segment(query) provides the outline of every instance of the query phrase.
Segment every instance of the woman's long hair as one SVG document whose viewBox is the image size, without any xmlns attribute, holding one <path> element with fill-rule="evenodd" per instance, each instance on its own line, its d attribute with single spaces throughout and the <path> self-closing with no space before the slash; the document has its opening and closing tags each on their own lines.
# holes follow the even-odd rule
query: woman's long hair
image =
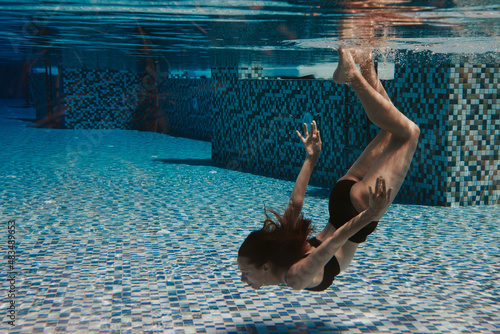
<svg viewBox="0 0 500 334">
<path fill-rule="evenodd" d="M 312 230 L 312 221 L 304 218 L 302 213 L 296 222 L 292 221 L 293 217 L 291 211 L 282 215 L 271 209 L 264 209 L 265 219 L 263 229 L 251 232 L 241 246 L 238 252 L 238 256 L 249 258 L 249 263 L 259 267 L 269 261 L 278 268 L 282 268 L 287 269 L 297 262 L 304 256 L 306 251 L 305 247 L 306 241 Z M 269 216 L 268 212 L 272 213 L 275 219 L 274 220 Z"/>
</svg>

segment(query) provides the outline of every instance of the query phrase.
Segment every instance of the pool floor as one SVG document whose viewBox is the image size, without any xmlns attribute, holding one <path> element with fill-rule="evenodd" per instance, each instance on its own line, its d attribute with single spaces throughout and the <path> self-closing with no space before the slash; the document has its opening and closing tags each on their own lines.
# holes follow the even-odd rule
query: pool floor
<svg viewBox="0 0 500 334">
<path fill-rule="evenodd" d="M 111 130 L 58 130 L 27 127 L 32 123 L 11 118 L 33 118 L 33 110 L 22 106 L 22 101 L 5 100 L 0 102 L 0 206 L 2 214 L 2 276 L 15 277 L 14 298 L 2 298 L 2 321 L 0 330 L 12 333 L 395 333 L 500 333 L 500 231 L 500 206 L 449 208 L 403 205 L 393 205 L 381 221 L 377 230 L 360 249 L 350 268 L 339 276 L 332 287 L 322 293 L 294 291 L 287 287 L 266 287 L 256 292 L 240 281 L 236 261 L 238 247 L 249 232 L 261 227 L 264 206 L 284 210 L 293 186 L 292 182 L 248 174 L 211 165 L 209 143 L 146 132 Z M 321 231 L 328 218 L 328 189 L 309 187 L 303 211 Z M 8 220 L 15 220 L 16 252 L 13 272 L 8 266 Z M 12 301 L 16 307 L 14 326 L 10 326 L 7 310 Z M 2 279 L 1 294 L 6 297 L 10 286 L 8 280 Z"/>
</svg>

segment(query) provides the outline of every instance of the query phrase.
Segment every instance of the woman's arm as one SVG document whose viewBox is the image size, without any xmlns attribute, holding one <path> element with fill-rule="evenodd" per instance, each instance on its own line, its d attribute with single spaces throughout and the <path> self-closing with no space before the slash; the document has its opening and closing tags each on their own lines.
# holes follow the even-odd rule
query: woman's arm
<svg viewBox="0 0 500 334">
<path fill-rule="evenodd" d="M 375 194 L 369 186 L 370 198 L 370 204 L 368 208 L 353 218 L 348 222 L 335 231 L 333 235 L 323 241 L 321 245 L 313 250 L 310 255 L 293 265 L 289 270 L 287 274 L 287 283 L 294 289 L 304 289 L 311 283 L 317 274 L 344 244 L 348 239 L 372 221 L 380 219 L 390 205 L 391 188 L 387 192 L 385 182 L 382 177 L 378 177 L 376 182 L 375 189 Z"/>
<path fill-rule="evenodd" d="M 304 124 L 304 130 L 305 138 L 301 135 L 299 131 L 296 131 L 299 137 L 303 143 L 307 153 L 307 156 L 297 178 L 291 195 L 289 204 L 285 214 L 291 214 L 294 222 L 301 212 L 307 187 L 315 165 L 318 159 L 321 149 L 321 142 L 320 133 L 317 129 L 316 123 L 314 120 L 311 124 L 311 133 L 309 134 L 306 124 Z"/>
<path fill-rule="evenodd" d="M 315 165 L 317 161 L 318 157 L 311 156 L 307 156 L 302 167 L 300 172 L 296 180 L 290 199 L 288 207 L 286 211 L 287 213 L 290 211 L 295 222 L 301 212 L 308 183 L 313 171 Z"/>
</svg>

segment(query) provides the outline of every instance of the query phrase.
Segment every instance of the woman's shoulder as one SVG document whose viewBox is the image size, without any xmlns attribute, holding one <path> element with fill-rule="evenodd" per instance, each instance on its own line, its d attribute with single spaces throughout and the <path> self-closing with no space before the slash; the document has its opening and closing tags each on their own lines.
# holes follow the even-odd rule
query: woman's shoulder
<svg viewBox="0 0 500 334">
<path fill-rule="evenodd" d="M 317 286 L 321 281 L 323 277 L 324 271 L 323 267 L 317 269 L 312 272 L 304 267 L 310 267 L 305 263 L 310 261 L 309 256 L 306 256 L 300 260 L 290 267 L 287 272 L 286 280 L 286 284 L 290 287 L 295 290 L 302 290 L 306 288 Z M 314 251 L 314 248 L 311 249 Z"/>
</svg>

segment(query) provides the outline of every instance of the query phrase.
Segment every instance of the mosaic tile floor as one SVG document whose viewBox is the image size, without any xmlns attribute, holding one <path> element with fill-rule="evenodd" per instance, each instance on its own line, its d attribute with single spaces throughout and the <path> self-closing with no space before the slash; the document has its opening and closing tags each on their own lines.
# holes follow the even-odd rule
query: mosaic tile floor
<svg viewBox="0 0 500 334">
<path fill-rule="evenodd" d="M 376 232 L 360 249 L 350 269 L 339 277 L 331 288 L 322 293 L 297 292 L 285 287 L 268 287 L 256 292 L 240 282 L 235 259 L 238 247 L 248 232 L 261 226 L 263 205 L 279 209 L 286 205 L 293 183 L 219 168 L 210 165 L 210 144 L 151 133 L 107 130 L 57 130 L 28 128 L 29 123 L 7 117 L 32 117 L 32 110 L 19 108 L 20 101 L 4 101 L 0 105 L 0 207 L 2 215 L 2 277 L 7 274 L 7 220 L 16 221 L 15 303 L 17 311 L 14 328 L 9 325 L 7 315 L 9 282 L 2 278 L 1 332 L 15 333 L 372 333 L 500 333 L 500 231 L 500 207 L 439 208 L 393 204 Z M 327 220 L 327 189 L 310 187 L 304 210 L 321 229 Z"/>
</svg>

